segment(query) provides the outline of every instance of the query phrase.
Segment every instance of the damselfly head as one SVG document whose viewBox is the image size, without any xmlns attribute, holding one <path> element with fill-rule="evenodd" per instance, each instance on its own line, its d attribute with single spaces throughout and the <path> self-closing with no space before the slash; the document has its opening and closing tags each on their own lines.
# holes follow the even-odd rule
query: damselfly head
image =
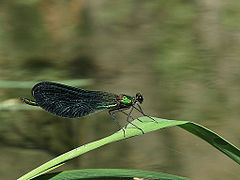
<svg viewBox="0 0 240 180">
<path fill-rule="evenodd" d="M 136 101 L 140 103 L 140 105 L 143 101 L 143 96 L 139 93 L 137 93 L 136 96 Z"/>
</svg>

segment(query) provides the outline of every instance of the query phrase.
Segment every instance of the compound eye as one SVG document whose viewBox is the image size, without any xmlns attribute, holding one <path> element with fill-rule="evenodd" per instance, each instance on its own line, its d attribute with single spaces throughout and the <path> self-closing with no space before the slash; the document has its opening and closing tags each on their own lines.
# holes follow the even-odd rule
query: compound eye
<svg viewBox="0 0 240 180">
<path fill-rule="evenodd" d="M 143 96 L 139 93 L 137 93 L 136 96 L 136 100 L 140 103 L 144 102 L 143 101 Z"/>
</svg>

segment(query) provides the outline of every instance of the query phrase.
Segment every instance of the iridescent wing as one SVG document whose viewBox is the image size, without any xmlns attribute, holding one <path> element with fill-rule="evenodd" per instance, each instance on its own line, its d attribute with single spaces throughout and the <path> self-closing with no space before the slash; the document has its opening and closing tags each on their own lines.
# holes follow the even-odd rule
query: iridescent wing
<svg viewBox="0 0 240 180">
<path fill-rule="evenodd" d="M 55 115 L 67 118 L 77 118 L 91 114 L 95 112 L 113 108 L 113 107 L 117 106 L 118 96 L 112 93 L 100 91 L 85 90 L 57 83 L 49 82 L 42 82 L 35 85 L 32 90 L 32 94 L 37 104 L 38 105 L 45 110 Z"/>
</svg>

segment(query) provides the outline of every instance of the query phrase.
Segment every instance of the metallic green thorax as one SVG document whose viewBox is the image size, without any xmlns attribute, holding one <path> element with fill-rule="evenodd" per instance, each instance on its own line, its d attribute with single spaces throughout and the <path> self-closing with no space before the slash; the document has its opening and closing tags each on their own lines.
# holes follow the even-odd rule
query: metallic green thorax
<svg viewBox="0 0 240 180">
<path fill-rule="evenodd" d="M 127 108 L 133 105 L 136 100 L 136 98 L 134 97 L 123 94 L 118 95 L 120 96 L 116 96 L 110 97 L 112 96 L 106 97 L 103 96 L 103 98 L 102 103 L 98 105 L 98 108 L 102 108 L 111 109 Z"/>
<path fill-rule="evenodd" d="M 126 107 L 128 107 L 132 105 L 135 101 L 135 97 L 133 97 L 126 95 L 121 95 L 120 98 L 120 105 Z"/>
</svg>

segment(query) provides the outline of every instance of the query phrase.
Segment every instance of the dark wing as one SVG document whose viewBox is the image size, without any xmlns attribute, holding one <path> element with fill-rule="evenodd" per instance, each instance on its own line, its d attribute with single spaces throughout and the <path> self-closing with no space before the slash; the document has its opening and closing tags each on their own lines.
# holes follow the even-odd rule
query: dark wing
<svg viewBox="0 0 240 180">
<path fill-rule="evenodd" d="M 95 112 L 111 108 L 118 105 L 116 103 L 118 99 L 118 95 L 106 92 L 100 91 L 95 91 L 85 90 L 57 83 L 49 82 L 42 82 L 35 85 L 32 90 L 32 94 L 36 102 L 40 107 L 49 112 L 55 115 L 67 118 L 77 118 L 88 115 Z"/>
</svg>

